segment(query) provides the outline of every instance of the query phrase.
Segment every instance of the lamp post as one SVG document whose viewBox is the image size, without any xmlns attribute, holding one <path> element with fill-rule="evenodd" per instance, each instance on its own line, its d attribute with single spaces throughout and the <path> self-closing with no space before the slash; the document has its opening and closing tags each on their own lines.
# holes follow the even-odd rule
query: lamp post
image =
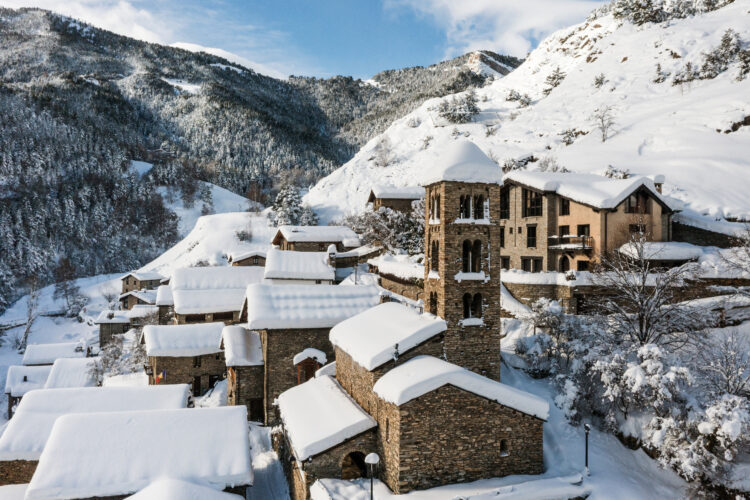
<svg viewBox="0 0 750 500">
<path fill-rule="evenodd" d="M 375 453 L 369 453 L 365 458 L 365 462 L 367 465 L 368 471 L 370 478 L 370 500 L 374 500 L 374 492 L 373 488 L 374 476 L 378 465 L 380 460 L 379 456 Z"/>
<path fill-rule="evenodd" d="M 590 424 L 584 424 L 585 436 L 585 475 L 588 476 L 590 475 L 589 470 L 588 458 L 589 444 L 589 433 L 591 429 Z"/>
</svg>

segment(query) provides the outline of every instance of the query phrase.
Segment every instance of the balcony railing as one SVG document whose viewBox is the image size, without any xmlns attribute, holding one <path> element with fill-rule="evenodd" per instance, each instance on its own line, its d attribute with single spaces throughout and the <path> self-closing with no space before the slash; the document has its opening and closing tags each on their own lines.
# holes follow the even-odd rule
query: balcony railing
<svg viewBox="0 0 750 500">
<path fill-rule="evenodd" d="M 593 249 L 593 238 L 590 236 L 581 236 L 566 235 L 562 236 L 549 236 L 548 247 L 551 250 L 566 251 L 588 251 Z"/>
</svg>

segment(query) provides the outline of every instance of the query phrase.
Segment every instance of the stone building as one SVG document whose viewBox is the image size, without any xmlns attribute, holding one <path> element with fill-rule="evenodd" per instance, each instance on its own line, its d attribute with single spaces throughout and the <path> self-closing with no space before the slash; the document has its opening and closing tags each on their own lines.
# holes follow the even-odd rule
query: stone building
<svg viewBox="0 0 750 500">
<path fill-rule="evenodd" d="M 433 166 L 426 181 L 424 299 L 426 310 L 446 320 L 445 356 L 448 361 L 495 379 L 500 379 L 500 243 L 500 191 L 502 176 L 501 169 L 470 141 L 457 141 L 440 158 L 440 162 Z"/>
<path fill-rule="evenodd" d="M 228 260 L 232 266 L 265 266 L 266 252 L 259 250 L 252 250 L 250 251 L 238 252 L 231 255 Z"/>
<path fill-rule="evenodd" d="M 149 384 L 191 384 L 193 396 L 201 396 L 226 376 L 226 368 L 224 353 L 221 348 L 222 332 L 224 324 L 220 322 L 193 325 L 149 325 L 144 327 L 141 342 L 144 344 L 149 361 Z"/>
<path fill-rule="evenodd" d="M 424 189 L 420 186 L 403 187 L 387 186 L 374 186 L 371 191 L 367 201 L 368 204 L 372 204 L 372 209 L 376 211 L 382 207 L 406 213 L 410 213 L 412 209 L 412 203 L 424 198 L 425 194 Z"/>
<path fill-rule="evenodd" d="M 87 357 L 90 353 L 82 341 L 80 342 L 50 343 L 48 344 L 30 344 L 27 346 L 22 359 L 22 365 L 29 366 L 52 365 L 57 359 L 64 358 L 82 358 Z"/>
<path fill-rule="evenodd" d="M 247 328 L 258 332 L 262 348 L 263 374 L 264 421 L 265 425 L 274 425 L 279 421 L 273 402 L 282 392 L 306 380 L 310 372 L 306 371 L 301 381 L 299 362 L 295 364 L 295 357 L 309 347 L 323 352 L 329 360 L 333 358 L 333 348 L 328 338 L 331 327 L 350 317 L 378 304 L 380 299 L 378 288 L 371 286 L 303 285 L 277 286 L 265 284 L 248 285 L 240 321 L 246 324 Z"/>
<path fill-rule="evenodd" d="M 155 305 L 157 292 L 154 290 L 148 290 L 145 289 L 141 290 L 132 290 L 124 293 L 119 296 L 119 300 L 122 310 L 129 310 L 138 305 Z"/>
<path fill-rule="evenodd" d="M 105 310 L 101 312 L 95 320 L 95 324 L 99 325 L 99 345 L 100 349 L 110 343 L 114 335 L 119 335 L 124 333 L 133 328 L 141 327 L 146 324 L 156 324 L 159 320 L 159 308 L 155 306 L 137 305 L 129 310 Z"/>
<path fill-rule="evenodd" d="M 161 285 L 157 288 L 155 305 L 158 307 L 158 324 L 162 325 L 171 324 L 174 320 L 174 301 L 171 288 L 169 285 Z"/>
<path fill-rule="evenodd" d="M 264 370 L 263 351 L 258 332 L 249 330 L 241 326 L 225 326 L 222 332 L 222 349 L 224 350 L 228 384 L 227 393 L 227 405 L 243 405 L 247 407 L 249 420 L 260 422 L 264 421 L 263 398 L 264 383 L 263 385 Z"/>
<path fill-rule="evenodd" d="M 333 284 L 336 278 L 335 269 L 329 261 L 329 255 L 327 251 L 321 252 L 305 252 L 273 249 L 268 251 L 264 271 L 264 278 L 265 282 L 278 285 L 299 284 Z"/>
<path fill-rule="evenodd" d="M 671 241 L 671 219 L 674 212 L 665 201 L 651 178 L 639 176 L 623 179 L 611 179 L 589 174 L 515 171 L 506 175 L 500 194 L 500 243 L 503 269 L 520 269 L 531 272 L 550 271 L 566 272 L 570 270 L 587 271 L 604 255 L 615 251 L 630 240 L 633 234 L 643 234 L 651 241 Z"/>
<path fill-rule="evenodd" d="M 159 286 L 164 277 L 158 273 L 152 272 L 133 271 L 121 277 L 122 285 L 121 294 L 136 290 L 152 290 Z"/>
<path fill-rule="evenodd" d="M 381 457 L 380 478 L 395 494 L 447 484 L 515 474 L 538 474 L 543 472 L 543 425 L 549 411 L 546 401 L 440 359 L 448 326 L 444 320 L 397 303 L 384 303 L 334 326 L 330 337 L 336 352 L 336 379 L 324 374 L 283 393 L 278 397 L 283 429 L 274 441 L 287 475 L 292 499 L 307 499 L 310 485 L 322 478 L 351 479 L 364 476 L 364 456 L 374 451 Z M 315 407 L 314 413 L 304 410 Z"/>
<path fill-rule="evenodd" d="M 19 404 L 23 396 L 31 390 L 40 389 L 44 387 L 52 367 L 51 365 L 31 366 L 13 365 L 8 367 L 5 384 L 5 392 L 7 400 L 7 418 L 12 419 L 14 408 Z"/>
<path fill-rule="evenodd" d="M 359 238 L 354 231 L 345 226 L 280 226 L 271 243 L 281 250 L 288 250 L 314 252 L 322 252 L 327 251 L 328 247 L 333 244 L 338 251 L 342 252 L 356 248 L 360 246 Z"/>
</svg>

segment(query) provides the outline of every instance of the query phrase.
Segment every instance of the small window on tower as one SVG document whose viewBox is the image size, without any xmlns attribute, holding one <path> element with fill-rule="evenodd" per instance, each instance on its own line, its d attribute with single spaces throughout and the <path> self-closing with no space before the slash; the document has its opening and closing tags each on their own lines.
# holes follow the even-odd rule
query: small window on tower
<svg viewBox="0 0 750 500">
<path fill-rule="evenodd" d="M 500 442 L 500 456 L 502 457 L 506 457 L 510 455 L 507 440 L 503 439 Z"/>
</svg>

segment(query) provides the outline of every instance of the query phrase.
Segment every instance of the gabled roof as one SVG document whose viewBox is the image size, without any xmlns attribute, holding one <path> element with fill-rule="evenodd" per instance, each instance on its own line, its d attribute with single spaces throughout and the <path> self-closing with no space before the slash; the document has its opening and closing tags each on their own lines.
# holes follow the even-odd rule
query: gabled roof
<svg viewBox="0 0 750 500">
<path fill-rule="evenodd" d="M 22 365 L 41 365 L 52 364 L 56 360 L 60 358 L 81 358 L 86 356 L 86 350 L 81 342 L 71 342 L 69 343 L 33 344 L 28 345 L 22 359 Z"/>
<path fill-rule="evenodd" d="M 394 302 L 385 302 L 337 324 L 331 330 L 329 338 L 332 344 L 350 355 L 354 361 L 368 370 L 372 370 L 392 359 L 397 348 L 399 353 L 404 353 L 436 335 L 446 330 L 446 321 L 431 314 L 421 314 L 408 306 Z"/>
<path fill-rule="evenodd" d="M 216 353 L 221 351 L 222 332 L 225 323 L 219 322 L 212 323 L 169 325 L 148 325 L 143 328 L 143 338 L 148 356 L 175 357 L 188 357 Z"/>
<path fill-rule="evenodd" d="M 448 362 L 431 356 L 418 356 L 394 368 L 388 372 L 375 383 L 373 390 L 378 396 L 387 401 L 399 406 L 446 385 L 451 385 L 540 419 L 547 420 L 549 412 L 549 403 L 540 397 L 490 379 Z"/>
<path fill-rule="evenodd" d="M 249 329 L 328 328 L 379 303 L 379 290 L 373 286 L 304 285 L 278 285 L 257 284 L 248 286 L 242 311 L 247 313 L 247 324 Z"/>
<path fill-rule="evenodd" d="M 502 169 L 486 155 L 480 148 L 470 141 L 463 139 L 452 142 L 436 155 L 435 164 L 430 166 L 421 183 L 425 186 L 444 181 L 452 182 L 494 184 L 502 184 Z"/>
<path fill-rule="evenodd" d="M 361 433 L 373 428 L 377 425 L 376 421 L 359 406 L 332 377 L 325 375 L 309 380 L 282 393 L 278 398 L 278 406 L 285 430 L 296 458 L 301 461 L 327 450 Z"/>
<path fill-rule="evenodd" d="M 232 262 L 236 262 L 252 257 L 256 256 L 264 258 L 266 257 L 266 250 L 255 250 L 245 251 L 232 253 L 230 257 Z"/>
<path fill-rule="evenodd" d="M 351 246 L 359 246 L 359 241 L 358 237 L 350 227 L 342 226 L 288 226 L 280 226 L 272 241 L 273 244 L 278 245 L 282 237 L 289 242 L 316 242 L 323 243 L 340 242 L 343 244 L 345 240 L 349 240 L 352 244 L 356 239 L 357 243 Z"/>
<path fill-rule="evenodd" d="M 132 271 L 120 277 L 121 280 L 123 280 L 130 276 L 131 276 L 140 281 L 161 280 L 165 277 L 156 272 L 148 271 Z"/>
<path fill-rule="evenodd" d="M 62 358 L 56 360 L 53 365 L 44 387 L 47 389 L 55 388 L 78 387 L 93 387 L 97 385 L 97 381 L 91 372 L 92 368 L 99 362 L 99 358 Z"/>
<path fill-rule="evenodd" d="M 27 491 L 26 500 L 103 497 L 131 494 L 146 487 L 158 478 L 169 477 L 197 481 L 221 489 L 228 487 L 252 484 L 252 471 L 246 409 L 243 405 L 233 407 L 114 412 L 64 415 L 56 421 Z"/>
<path fill-rule="evenodd" d="M 372 187 L 368 201 L 368 202 L 372 202 L 376 199 L 394 199 L 417 200 L 421 199 L 425 197 L 425 191 L 423 187 L 419 186 L 414 186 L 398 187 L 390 185 L 377 185 Z"/>
<path fill-rule="evenodd" d="M 170 284 L 172 292 L 175 312 L 179 314 L 201 314 L 215 312 L 224 312 L 237 311 L 241 309 L 245 291 L 249 284 L 262 282 L 264 269 L 258 266 L 245 267 L 241 266 L 219 266 L 217 267 L 198 267 L 177 269 L 173 274 Z"/>
<path fill-rule="evenodd" d="M 156 303 L 157 297 L 157 291 L 153 290 L 134 290 L 124 293 L 119 296 L 119 301 L 131 295 L 144 302 L 147 304 L 152 305 Z"/>
<path fill-rule="evenodd" d="M 43 388 L 52 368 L 50 365 L 34 366 L 13 365 L 8 367 L 5 385 L 5 393 L 13 397 L 21 397 L 31 390 Z"/>
<path fill-rule="evenodd" d="M 249 330 L 241 326 L 234 325 L 224 327 L 222 331 L 222 346 L 225 352 L 226 367 L 251 366 L 258 366 L 264 364 L 262 347 L 258 332 Z"/>
<path fill-rule="evenodd" d="M 523 185 L 544 192 L 552 192 L 569 199 L 598 209 L 614 209 L 631 194 L 642 188 L 647 190 L 657 201 L 661 205 L 671 212 L 672 210 L 666 201 L 655 189 L 653 179 L 643 176 L 636 176 L 625 179 L 611 179 L 603 176 L 592 174 L 528 171 L 514 171 L 505 175 L 504 181 Z"/>
<path fill-rule="evenodd" d="M 158 306 L 141 304 L 139 305 L 135 305 L 131 310 L 104 310 L 99 314 L 94 322 L 97 324 L 129 324 L 134 319 L 142 318 L 154 314 L 158 314 Z"/>
<path fill-rule="evenodd" d="M 223 492 L 207 486 L 184 480 L 167 478 L 163 478 L 155 481 L 148 486 L 132 496 L 128 496 L 126 500 L 239 500 L 243 499 L 239 495 Z"/>
<path fill-rule="evenodd" d="M 264 271 L 264 279 L 271 279 L 327 280 L 332 281 L 335 279 L 335 270 L 328 262 L 329 258 L 327 252 L 312 252 L 284 251 L 276 249 L 272 249 L 267 254 Z"/>
</svg>

